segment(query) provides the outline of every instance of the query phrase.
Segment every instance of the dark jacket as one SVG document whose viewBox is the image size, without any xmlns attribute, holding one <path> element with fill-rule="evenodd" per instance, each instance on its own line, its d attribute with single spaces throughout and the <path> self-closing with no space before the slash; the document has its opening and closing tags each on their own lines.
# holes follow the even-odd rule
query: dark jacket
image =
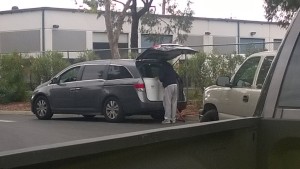
<svg viewBox="0 0 300 169">
<path fill-rule="evenodd" d="M 164 88 L 168 86 L 169 85 L 173 84 L 177 84 L 177 77 L 179 77 L 177 73 L 175 71 L 170 63 L 166 62 L 162 62 L 161 71 L 160 69 L 159 76 L 159 80 L 161 81 Z"/>
</svg>

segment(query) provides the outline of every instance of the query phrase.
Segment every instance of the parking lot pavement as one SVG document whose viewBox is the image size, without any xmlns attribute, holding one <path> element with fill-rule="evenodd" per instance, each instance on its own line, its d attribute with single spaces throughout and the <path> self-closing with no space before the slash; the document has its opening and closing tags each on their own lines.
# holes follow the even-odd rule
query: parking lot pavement
<svg viewBox="0 0 300 169">
<path fill-rule="evenodd" d="M 32 115 L 34 114 L 30 111 L 8 111 L 0 110 L 0 116 L 1 114 L 6 115 L 11 115 L 9 114 L 14 115 Z M 196 113 L 196 115 L 186 115 L 184 118 L 186 122 L 195 122 L 199 121 L 199 117 Z"/>
<path fill-rule="evenodd" d="M 5 114 L 20 115 L 32 115 L 33 113 L 29 111 L 5 111 L 7 110 L 3 111 L 5 110 L 0 110 L 0 114 Z"/>
</svg>

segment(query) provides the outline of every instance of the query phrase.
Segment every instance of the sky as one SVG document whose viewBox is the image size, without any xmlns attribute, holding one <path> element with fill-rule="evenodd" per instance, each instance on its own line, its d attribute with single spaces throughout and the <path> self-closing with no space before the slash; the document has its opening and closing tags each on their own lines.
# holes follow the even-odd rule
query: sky
<svg viewBox="0 0 300 169">
<path fill-rule="evenodd" d="M 227 18 L 247 20 L 266 21 L 264 14 L 264 7 L 263 9 L 264 0 L 192 0 L 193 2 L 192 8 L 196 14 L 194 16 L 198 17 L 219 18 Z M 76 8 L 74 9 L 82 8 L 82 0 L 77 0 L 77 6 L 74 0 L 0 0 L 0 11 L 10 10 L 12 6 L 17 6 L 21 9 L 29 8 L 42 7 L 48 7 L 69 8 Z M 176 0 L 180 6 L 185 6 L 185 0 Z M 161 2 L 161 0 L 155 0 L 153 1 Z"/>
</svg>

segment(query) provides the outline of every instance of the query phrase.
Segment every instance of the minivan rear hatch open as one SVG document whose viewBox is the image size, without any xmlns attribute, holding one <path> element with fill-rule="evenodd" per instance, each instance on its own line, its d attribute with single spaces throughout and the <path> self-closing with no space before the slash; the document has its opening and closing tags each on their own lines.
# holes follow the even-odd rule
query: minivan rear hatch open
<svg viewBox="0 0 300 169">
<path fill-rule="evenodd" d="M 147 49 L 137 57 L 137 60 L 151 59 L 160 60 L 171 60 L 182 54 L 193 54 L 197 52 L 197 51 L 189 47 L 175 44 L 163 44 L 161 45 L 157 45 L 153 47 Z"/>
<path fill-rule="evenodd" d="M 164 89 L 160 81 L 156 78 L 154 77 L 158 77 L 160 69 L 160 61 L 167 60 L 171 60 L 182 54 L 193 54 L 197 52 L 197 51 L 189 47 L 184 46 L 175 44 L 165 44 L 161 45 L 158 45 L 151 48 L 146 49 L 142 54 L 137 57 L 137 66 L 139 70 L 143 80 L 146 91 L 146 97 L 147 97 L 149 101 L 162 101 L 163 99 L 163 93 Z M 185 105 L 186 101 L 183 91 L 183 86 L 182 81 L 179 77 L 178 82 L 179 86 L 178 99 L 178 103 L 182 102 Z"/>
</svg>

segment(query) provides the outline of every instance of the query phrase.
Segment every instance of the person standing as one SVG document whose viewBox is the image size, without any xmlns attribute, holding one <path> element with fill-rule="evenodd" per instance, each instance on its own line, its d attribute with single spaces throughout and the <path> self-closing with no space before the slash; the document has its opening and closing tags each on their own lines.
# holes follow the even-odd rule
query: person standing
<svg viewBox="0 0 300 169">
<path fill-rule="evenodd" d="M 161 81 L 164 88 L 163 105 L 165 110 L 165 114 L 164 119 L 162 122 L 162 124 L 176 123 L 177 103 L 177 97 L 178 93 L 177 80 L 178 75 L 173 68 L 171 64 L 166 61 L 163 61 L 162 64 L 161 69 L 159 73 L 159 80 Z"/>
</svg>

